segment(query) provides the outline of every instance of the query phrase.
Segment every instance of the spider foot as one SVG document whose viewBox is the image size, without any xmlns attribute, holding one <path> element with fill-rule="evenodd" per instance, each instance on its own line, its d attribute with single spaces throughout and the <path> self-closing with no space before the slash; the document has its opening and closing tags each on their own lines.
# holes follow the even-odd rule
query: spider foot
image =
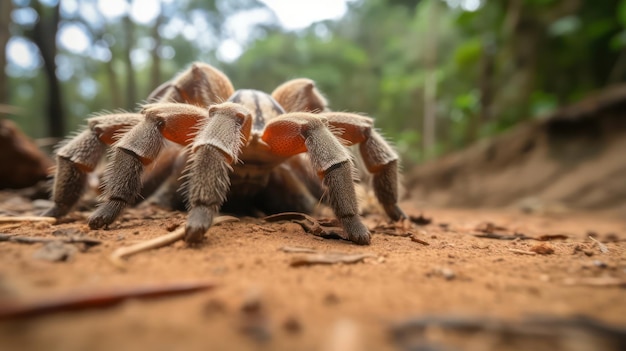
<svg viewBox="0 0 626 351">
<path fill-rule="evenodd" d="M 369 245 L 371 242 L 371 236 L 369 231 L 360 220 L 357 216 L 352 216 L 348 217 L 344 217 L 339 219 L 345 231 L 348 235 L 348 239 L 354 243 L 360 245 Z"/>
<path fill-rule="evenodd" d="M 104 203 L 89 217 L 88 222 L 90 229 L 100 229 L 112 223 L 119 215 L 123 211 L 126 206 L 126 202 L 118 200 L 111 200 Z"/>
<path fill-rule="evenodd" d="M 197 243 L 203 240 L 205 234 L 210 227 L 212 223 L 215 211 L 208 207 L 204 206 L 197 206 L 190 210 L 187 221 L 184 240 L 189 244 Z"/>
<path fill-rule="evenodd" d="M 71 207 L 63 207 L 55 205 L 54 206 L 45 211 L 40 215 L 44 217 L 49 217 L 60 218 L 64 216 L 70 211 Z"/>
</svg>

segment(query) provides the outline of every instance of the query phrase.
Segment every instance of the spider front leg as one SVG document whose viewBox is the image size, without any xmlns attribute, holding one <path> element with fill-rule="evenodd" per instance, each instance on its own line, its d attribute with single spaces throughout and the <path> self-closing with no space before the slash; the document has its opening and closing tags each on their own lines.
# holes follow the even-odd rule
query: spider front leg
<svg viewBox="0 0 626 351">
<path fill-rule="evenodd" d="M 329 199 L 329 203 L 351 241 L 357 244 L 366 245 L 370 243 L 370 232 L 363 224 L 358 214 L 358 205 L 353 180 L 353 168 L 349 153 L 328 128 L 325 120 L 308 113 L 290 113 L 268 123 L 262 138 L 268 145 L 272 153 L 287 157 L 307 151 L 315 169 L 323 178 L 323 182 L 328 189 L 327 195 Z"/>
<path fill-rule="evenodd" d="M 116 136 L 139 122 L 142 118 L 141 114 L 125 113 L 121 114 L 106 115 L 90 118 L 86 129 L 69 141 L 56 152 L 57 160 L 53 189 L 53 196 L 54 206 L 43 213 L 43 216 L 49 216 L 58 218 L 66 215 L 79 200 L 84 190 L 88 173 L 93 171 L 101 159 L 109 145 L 113 144 Z"/>
<path fill-rule="evenodd" d="M 211 225 L 214 215 L 218 212 L 225 200 L 230 186 L 229 172 L 231 164 L 237 161 L 242 145 L 249 139 L 252 123 L 252 118 L 248 110 L 240 105 L 228 102 L 212 106 L 209 110 L 209 118 L 196 137 L 192 147 L 193 153 L 189 167 L 188 180 L 186 184 L 189 204 L 189 211 L 184 239 L 187 243 L 199 242 Z"/>
<path fill-rule="evenodd" d="M 116 144 L 110 164 L 105 176 L 105 184 L 103 197 L 104 201 L 90 217 L 88 221 L 90 228 L 95 229 L 101 228 L 113 222 L 116 218 L 127 205 L 133 204 L 141 188 L 141 178 L 144 166 L 150 164 L 159 154 L 163 145 L 163 137 L 181 145 L 186 145 L 192 138 L 195 131 L 194 127 L 202 120 L 207 119 L 207 109 L 185 104 L 163 103 L 158 103 L 145 106 L 142 112 L 144 116 L 142 121 L 125 134 Z"/>
<path fill-rule="evenodd" d="M 334 112 L 328 112 L 322 114 L 337 131 L 337 135 L 349 145 L 359 144 L 359 149 L 367 170 L 373 174 L 373 186 L 375 195 L 389 217 L 395 221 L 407 218 L 405 213 L 398 207 L 398 156 L 392 148 L 374 128 L 372 119 L 357 114 Z"/>
</svg>

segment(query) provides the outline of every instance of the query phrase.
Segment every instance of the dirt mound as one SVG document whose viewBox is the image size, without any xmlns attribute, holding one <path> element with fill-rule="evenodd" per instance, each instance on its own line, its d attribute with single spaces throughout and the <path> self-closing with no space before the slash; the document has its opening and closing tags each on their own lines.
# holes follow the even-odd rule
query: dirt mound
<svg viewBox="0 0 626 351">
<path fill-rule="evenodd" d="M 467 149 L 414 168 L 407 176 L 407 186 L 413 198 L 437 206 L 483 206 L 488 207 L 518 205 L 531 210 L 549 207 L 587 209 L 626 209 L 626 88 L 626 84 L 607 89 L 578 103 L 561 109 L 545 118 L 527 123 L 492 139 L 480 142 Z"/>
<path fill-rule="evenodd" d="M 48 176 L 48 171 L 53 165 L 52 160 L 41 151 L 38 148 L 33 141 L 24 134 L 15 123 L 7 119 L 0 119 L 0 162 L 3 166 L 0 169 L 0 189 L 13 188 L 23 188 L 31 186 L 44 179 Z"/>
</svg>

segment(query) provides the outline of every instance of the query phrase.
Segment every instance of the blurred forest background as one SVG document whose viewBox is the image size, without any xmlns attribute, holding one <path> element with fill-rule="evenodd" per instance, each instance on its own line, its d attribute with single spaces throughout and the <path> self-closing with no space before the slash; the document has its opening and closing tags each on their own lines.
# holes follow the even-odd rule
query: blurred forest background
<svg viewBox="0 0 626 351">
<path fill-rule="evenodd" d="M 60 138 L 77 129 L 90 114 L 103 110 L 134 109 L 153 89 L 195 61 L 209 62 L 226 72 L 236 87 L 269 91 L 287 79 L 304 76 L 315 80 L 335 110 L 360 111 L 376 118 L 378 127 L 395 143 L 409 165 L 464 147 L 476 140 L 499 133 L 529 119 L 538 119 L 562 105 L 577 101 L 589 93 L 626 79 L 626 0 L 350 0 L 346 14 L 337 20 L 325 20 L 297 30 L 286 30 L 269 7 L 256 0 L 152 0 L 156 13 L 141 20 L 133 13 L 142 13 L 141 0 L 122 0 L 122 12 L 104 15 L 101 9 L 121 1 L 87 0 L 2 0 L 0 10 L 0 96 L 4 112 L 34 138 Z M 19 54 L 33 59 L 20 61 L 9 54 L 9 48 Z"/>
</svg>

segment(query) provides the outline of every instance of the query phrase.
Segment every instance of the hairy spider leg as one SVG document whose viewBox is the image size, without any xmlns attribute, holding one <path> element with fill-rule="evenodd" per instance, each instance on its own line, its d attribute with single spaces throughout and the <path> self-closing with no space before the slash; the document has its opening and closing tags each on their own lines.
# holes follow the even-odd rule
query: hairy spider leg
<svg viewBox="0 0 626 351">
<path fill-rule="evenodd" d="M 109 146 L 115 142 L 116 136 L 140 122 L 143 118 L 140 114 L 128 113 L 122 113 L 89 118 L 87 128 L 63 145 L 56 153 L 57 163 L 52 191 L 53 207 L 44 212 L 42 216 L 61 217 L 67 214 L 78 201 L 84 192 L 87 175 L 95 169 Z"/>
<path fill-rule="evenodd" d="M 300 153 L 307 152 L 315 169 L 323 179 L 323 183 L 328 189 L 328 201 L 336 216 L 352 242 L 362 245 L 368 245 L 370 241 L 370 232 L 363 224 L 358 214 L 358 207 L 355 189 L 353 181 L 353 167 L 350 154 L 346 149 L 329 129 L 326 120 L 310 113 L 290 113 L 273 120 L 266 127 L 262 140 L 268 144 L 272 153 L 286 157 L 292 156 Z"/>
<path fill-rule="evenodd" d="M 398 206 L 398 155 L 377 131 L 373 126 L 373 119 L 358 114 L 335 112 L 328 112 L 321 114 L 336 131 L 337 136 L 345 141 L 348 146 L 358 144 L 361 156 L 367 169 L 373 176 L 372 183 L 375 195 L 388 216 L 395 221 L 408 218 Z"/>
</svg>

